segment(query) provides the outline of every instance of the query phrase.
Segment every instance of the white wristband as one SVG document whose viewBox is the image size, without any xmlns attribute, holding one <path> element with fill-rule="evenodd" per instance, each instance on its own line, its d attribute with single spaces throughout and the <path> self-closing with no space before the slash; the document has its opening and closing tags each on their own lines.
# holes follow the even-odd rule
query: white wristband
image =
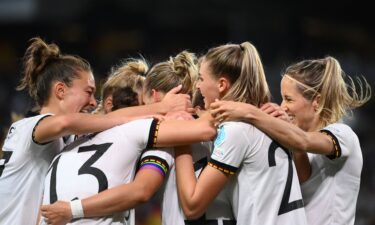
<svg viewBox="0 0 375 225">
<path fill-rule="evenodd" d="M 84 217 L 84 213 L 82 204 L 81 200 L 77 199 L 79 200 L 76 200 L 70 201 L 70 204 L 72 216 L 73 219 L 83 218 Z"/>
</svg>

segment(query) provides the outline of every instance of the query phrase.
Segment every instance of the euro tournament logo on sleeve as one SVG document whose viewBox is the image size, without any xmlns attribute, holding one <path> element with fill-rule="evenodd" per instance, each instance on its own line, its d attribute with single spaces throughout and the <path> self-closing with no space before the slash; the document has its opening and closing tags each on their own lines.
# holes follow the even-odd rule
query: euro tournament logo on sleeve
<svg viewBox="0 0 375 225">
<path fill-rule="evenodd" d="M 224 141 L 225 137 L 225 133 L 224 126 L 220 126 L 219 129 L 217 136 L 214 142 L 214 146 L 217 147 L 221 145 Z"/>
</svg>

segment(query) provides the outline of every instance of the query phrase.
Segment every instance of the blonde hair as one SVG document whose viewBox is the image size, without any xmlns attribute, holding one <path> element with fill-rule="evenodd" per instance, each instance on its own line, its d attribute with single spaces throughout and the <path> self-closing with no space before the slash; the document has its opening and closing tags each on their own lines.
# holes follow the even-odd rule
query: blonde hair
<svg viewBox="0 0 375 225">
<path fill-rule="evenodd" d="M 212 73 L 217 78 L 224 76 L 228 78 L 232 86 L 222 99 L 248 103 L 259 106 L 264 103 L 269 102 L 271 97 L 260 57 L 255 47 L 250 42 L 245 42 L 239 45 L 237 44 L 228 44 L 213 48 L 210 49 L 204 57 L 204 60 L 208 62 Z"/>
<path fill-rule="evenodd" d="M 320 122 L 323 127 L 329 124 L 337 122 L 345 116 L 353 109 L 361 106 L 371 98 L 371 87 L 363 76 L 363 83 L 360 78 L 356 77 L 357 84 L 360 89 L 358 93 L 354 80 L 343 72 L 339 63 L 335 58 L 329 56 L 325 58 L 313 60 L 305 60 L 290 66 L 286 70 L 284 74 L 289 76 L 298 81 L 296 84 L 298 89 L 306 99 L 311 100 L 320 95 L 319 104 L 317 111 L 320 115 Z M 348 83 L 344 82 L 347 76 Z"/>
<path fill-rule="evenodd" d="M 143 59 L 128 59 L 123 61 L 120 65 L 111 69 L 111 73 L 106 81 L 103 85 L 101 95 L 101 100 L 95 112 L 96 113 L 101 112 L 103 108 L 103 101 L 109 96 L 113 95 L 113 93 L 122 88 L 129 87 L 136 93 L 141 93 L 143 85 L 144 80 L 145 80 L 144 76 L 148 70 L 148 66 L 147 62 Z"/>
<path fill-rule="evenodd" d="M 48 100 L 51 94 L 51 87 L 53 82 L 60 81 L 64 83 L 68 86 L 72 86 L 72 81 L 79 78 L 78 71 L 84 71 L 91 72 L 90 64 L 85 60 L 78 56 L 66 55 L 61 54 L 59 47 L 55 44 L 48 44 L 38 37 L 30 39 L 31 43 L 27 49 L 24 56 L 24 75 L 17 89 L 18 90 L 28 89 L 30 96 L 36 101 L 39 106 L 43 106 Z"/>
<path fill-rule="evenodd" d="M 192 94 L 194 91 L 196 81 L 198 77 L 197 60 L 196 55 L 187 51 L 183 51 L 174 57 L 172 57 L 167 61 L 159 63 L 153 66 L 147 74 L 144 85 L 144 89 L 149 93 L 153 89 L 160 91 L 165 93 L 169 91 L 173 88 L 181 84 L 182 86 L 180 93 Z"/>
</svg>

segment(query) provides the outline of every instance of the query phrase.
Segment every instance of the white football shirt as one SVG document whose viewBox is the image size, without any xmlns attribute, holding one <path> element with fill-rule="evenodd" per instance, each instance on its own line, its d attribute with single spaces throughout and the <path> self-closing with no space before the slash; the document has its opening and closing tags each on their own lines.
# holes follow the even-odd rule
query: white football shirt
<svg viewBox="0 0 375 225">
<path fill-rule="evenodd" d="M 163 162 L 164 166 L 159 166 L 160 174 L 163 168 L 169 168 L 169 174 L 167 170 L 163 174 L 167 176 L 162 196 L 162 224 L 167 225 L 174 224 L 172 225 L 206 224 L 213 221 L 220 225 L 225 224 L 229 225 L 234 224 L 234 218 L 228 197 L 223 190 L 209 206 L 205 214 L 200 219 L 191 221 L 187 220 L 179 203 L 176 182 L 176 176 L 174 154 L 174 149 L 162 149 L 160 150 L 147 150 L 142 156 L 141 165 L 147 166 L 145 159 L 152 159 L 155 161 Z M 210 149 L 211 149 L 212 142 L 204 142 L 192 144 L 192 154 L 194 165 L 195 175 L 198 177 L 207 164 L 211 153 Z M 147 165 L 150 166 L 156 166 L 152 165 Z"/>
<path fill-rule="evenodd" d="M 314 225 L 343 224 L 349 225 L 354 224 L 355 218 L 356 204 L 360 186 L 360 180 L 363 163 L 362 154 L 358 138 L 350 127 L 341 123 L 337 123 L 326 126 L 322 131 L 331 137 L 335 145 L 338 154 L 334 157 L 328 157 L 324 155 L 314 154 L 308 154 L 312 169 L 312 174 L 310 178 L 301 185 L 302 193 L 305 203 L 306 213 L 309 224 Z"/>
<path fill-rule="evenodd" d="M 214 143 L 215 145 L 209 165 L 227 174 L 233 174 L 227 185 L 230 193 L 234 214 L 237 220 L 237 225 L 263 224 L 268 225 L 302 225 L 306 224 L 306 216 L 304 210 L 300 187 L 296 171 L 291 154 L 288 150 L 284 149 L 262 132 L 250 124 L 239 122 L 226 122 L 221 125 L 216 139 Z"/>
<path fill-rule="evenodd" d="M 53 158 L 65 145 L 63 137 L 45 144 L 38 144 L 32 139 L 34 129 L 41 120 L 51 114 L 46 114 L 22 119 L 12 124 L 4 143 L 3 150 L 3 156 L 0 160 L 0 225 L 15 225 L 36 224 L 38 213 L 42 198 L 44 179 L 50 164 Z"/>
<path fill-rule="evenodd" d="M 107 189 L 132 181 L 135 173 L 137 161 L 143 149 L 154 144 L 153 141 L 155 135 L 157 120 L 149 119 L 143 119 L 130 122 L 107 130 L 102 132 L 82 137 L 66 147 L 62 153 L 55 157 L 51 165 L 45 180 L 45 187 L 43 204 L 51 204 L 58 200 L 69 201 L 77 198 L 82 199 L 96 194 Z M 87 218 L 75 220 L 68 224 L 99 224 L 103 225 L 108 224 L 135 224 L 134 209 L 124 212 L 105 217 Z"/>
</svg>

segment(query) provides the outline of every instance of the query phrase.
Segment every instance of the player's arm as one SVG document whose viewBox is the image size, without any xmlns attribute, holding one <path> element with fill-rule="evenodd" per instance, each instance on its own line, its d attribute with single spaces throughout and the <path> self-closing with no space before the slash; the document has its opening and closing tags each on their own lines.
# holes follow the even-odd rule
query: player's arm
<svg viewBox="0 0 375 225">
<path fill-rule="evenodd" d="M 71 113 L 71 114 L 47 116 L 40 120 L 36 126 L 33 132 L 33 140 L 38 143 L 45 143 L 66 135 L 77 134 L 77 135 L 101 131 L 129 121 L 131 118 L 121 117 L 115 117 L 108 115 L 94 115 L 83 113 Z"/>
<path fill-rule="evenodd" d="M 195 176 L 191 152 L 188 148 L 176 150 L 176 174 L 177 186 L 180 203 L 185 215 L 189 219 L 196 219 L 203 215 L 209 205 L 215 198 L 223 188 L 230 176 L 208 165 L 202 172 L 198 180 Z"/>
<path fill-rule="evenodd" d="M 215 119 L 222 121 L 225 120 L 238 120 L 245 121 L 252 124 L 267 134 L 272 138 L 287 148 L 295 151 L 308 152 L 327 155 L 331 155 L 335 153 L 334 145 L 331 136 L 318 132 L 306 132 L 294 125 L 285 121 L 269 115 L 253 105 L 239 102 L 225 101 L 218 101 L 211 104 L 211 112 Z"/>
<path fill-rule="evenodd" d="M 167 93 L 162 102 L 157 103 L 150 105 L 131 107 L 129 107 L 117 110 L 106 115 L 93 115 L 82 113 L 74 113 L 63 115 L 49 116 L 42 119 L 39 122 L 35 127 L 33 134 L 34 141 L 38 143 L 45 143 L 66 135 L 75 134 L 76 135 L 102 131 L 138 118 L 142 116 L 157 114 L 164 114 L 169 111 L 180 110 L 191 111 L 191 104 L 189 95 L 180 94 L 176 94 L 182 88 L 179 86 Z"/>
<path fill-rule="evenodd" d="M 138 205 L 148 201 L 158 189 L 162 183 L 164 178 L 161 174 L 153 170 L 147 169 L 143 169 L 138 172 L 133 182 L 115 187 L 104 191 L 82 200 L 82 204 L 85 217 L 91 217 L 111 215 L 117 212 L 119 212 L 134 208 Z M 66 224 L 72 219 L 72 215 L 69 202 L 59 201 L 51 205 L 44 205 L 41 209 L 43 217 L 46 217 L 49 224 L 55 225 Z"/>
<path fill-rule="evenodd" d="M 295 151 L 293 155 L 298 177 L 300 182 L 301 183 L 305 182 L 311 175 L 311 166 L 306 152 L 302 151 Z M 287 116 L 283 110 L 277 105 L 272 103 L 267 103 L 260 108 L 264 113 L 269 115 L 275 118 L 281 119 L 289 123 Z M 242 104 L 238 104 L 238 108 L 233 109 L 239 113 L 237 114 L 232 114 L 228 111 L 229 118 L 233 117 L 241 120 L 246 118 L 247 116 L 246 108 L 243 109 L 243 106 L 247 107 L 247 105 Z M 218 102 L 218 104 L 213 104 L 213 109 L 214 107 L 213 113 L 217 114 L 217 109 L 224 109 L 221 107 L 221 103 Z M 258 125 L 254 123 L 255 127 Z M 249 109 L 252 110 L 250 105 Z M 221 113 L 222 111 L 218 111 Z M 267 130 L 262 130 L 265 131 Z M 284 144 L 286 143 L 281 143 Z"/>
<path fill-rule="evenodd" d="M 159 188 L 165 178 L 157 172 L 153 170 L 143 169 L 138 172 L 136 176 L 134 181 L 128 184 L 124 184 L 114 188 L 109 189 L 94 196 L 82 200 L 85 216 L 89 217 L 109 215 L 114 213 L 119 212 L 133 208 L 140 204 L 147 202 Z"/>
<path fill-rule="evenodd" d="M 195 120 L 170 120 L 161 122 L 157 134 L 156 143 L 154 143 L 154 146 L 159 147 L 165 147 L 179 145 L 184 145 L 198 142 L 203 141 L 209 141 L 213 139 L 216 135 L 216 128 L 213 123 L 212 117 L 207 113 L 206 115 L 199 118 Z"/>
<path fill-rule="evenodd" d="M 297 172 L 297 175 L 300 183 L 303 183 L 310 178 L 312 171 L 311 164 L 310 164 L 308 156 L 306 152 L 294 152 L 293 155 L 293 160 L 295 164 Z"/>
</svg>

